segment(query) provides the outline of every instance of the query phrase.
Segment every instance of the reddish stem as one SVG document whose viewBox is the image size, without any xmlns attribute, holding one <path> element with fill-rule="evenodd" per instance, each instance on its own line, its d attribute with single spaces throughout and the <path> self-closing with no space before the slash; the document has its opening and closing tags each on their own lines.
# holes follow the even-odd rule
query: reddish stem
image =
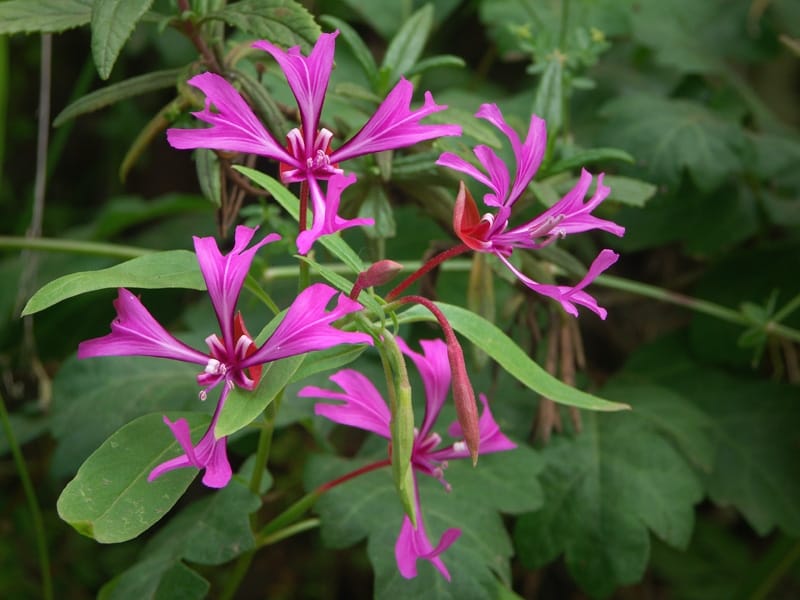
<svg viewBox="0 0 800 600">
<path fill-rule="evenodd" d="M 420 268 L 405 279 L 387 294 L 386 301 L 392 301 L 402 292 L 422 276 L 446 260 L 469 250 L 469 247 L 465 243 L 461 243 L 436 255 L 424 263 Z"/>
<path fill-rule="evenodd" d="M 319 486 L 314 490 L 313 494 L 320 495 L 341 484 L 354 478 L 367 473 L 390 465 L 391 461 L 387 458 L 377 462 L 371 463 L 353 471 Z"/>
<path fill-rule="evenodd" d="M 308 182 L 304 179 L 301 183 L 300 192 L 299 222 L 298 233 L 304 232 L 307 228 L 307 212 L 309 189 Z"/>
</svg>

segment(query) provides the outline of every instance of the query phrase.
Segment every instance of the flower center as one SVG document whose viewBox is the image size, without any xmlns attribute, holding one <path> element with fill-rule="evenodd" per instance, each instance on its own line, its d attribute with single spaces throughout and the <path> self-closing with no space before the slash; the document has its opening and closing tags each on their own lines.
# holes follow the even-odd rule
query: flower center
<svg viewBox="0 0 800 600">
<path fill-rule="evenodd" d="M 309 173 L 317 177 L 326 179 L 334 174 L 343 172 L 337 165 L 332 163 L 330 157 L 332 151 L 330 144 L 334 133 L 324 128 L 318 131 L 311 147 L 307 147 L 306 141 L 300 128 L 294 128 L 287 135 L 287 150 L 296 161 L 297 166 L 281 163 L 280 168 L 281 179 L 286 183 L 306 180 Z"/>
</svg>

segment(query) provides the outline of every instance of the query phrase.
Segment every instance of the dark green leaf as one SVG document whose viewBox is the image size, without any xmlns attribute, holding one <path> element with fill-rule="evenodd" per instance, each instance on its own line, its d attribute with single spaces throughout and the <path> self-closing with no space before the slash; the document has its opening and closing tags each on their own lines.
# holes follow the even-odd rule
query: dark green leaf
<svg viewBox="0 0 800 600">
<path fill-rule="evenodd" d="M 700 104 L 684 100 L 675 100 L 653 95 L 640 93 L 624 95 L 605 105 L 602 112 L 609 120 L 604 137 L 627 150 L 646 166 L 648 176 L 674 186 L 679 183 L 683 169 L 686 169 L 697 187 L 707 192 L 719 187 L 725 180 L 742 168 L 742 155 L 744 151 L 745 139 L 740 128 L 734 124 L 724 120 Z"/>
<path fill-rule="evenodd" d="M 656 186 L 650 183 L 637 179 L 622 176 L 610 175 L 605 175 L 603 183 L 612 189 L 608 199 L 627 205 L 637 207 L 643 207 L 655 194 L 657 190 Z"/>
<path fill-rule="evenodd" d="M 199 370 L 198 366 L 160 359 L 136 357 L 106 357 L 82 360 L 72 359 L 65 362 L 53 382 L 52 433 L 59 443 L 53 458 L 53 470 L 60 475 L 71 475 L 82 461 L 110 434 L 133 419 L 147 413 L 163 410 L 213 409 L 212 401 L 203 405 L 198 398 L 198 389 L 195 378 Z"/>
<path fill-rule="evenodd" d="M 430 33 L 433 22 L 433 5 L 426 4 L 414 13 L 405 21 L 390 42 L 388 46 L 381 66 L 391 70 L 390 84 L 392 84 L 408 71 L 418 60 Z"/>
<path fill-rule="evenodd" d="M 364 230 L 367 237 L 375 239 L 380 238 L 390 238 L 396 236 L 396 226 L 391 205 L 382 185 L 377 184 L 370 186 L 358 213 L 358 218 L 369 218 L 374 220 L 374 225 L 371 227 L 365 227 Z"/>
<path fill-rule="evenodd" d="M 105 205 L 99 212 L 93 222 L 92 238 L 102 240 L 109 239 L 125 231 L 165 217 L 180 217 L 190 213 L 211 213 L 208 203 L 198 196 L 181 194 L 167 194 L 156 198 L 145 199 L 137 196 L 124 196 L 109 199 Z"/>
<path fill-rule="evenodd" d="M 95 0 L 92 6 L 91 21 L 92 38 L 91 45 L 93 58 L 99 74 L 102 79 L 108 78 L 122 48 L 132 33 L 140 19 L 153 3 L 154 0 Z"/>
<path fill-rule="evenodd" d="M 562 57 L 554 53 L 547 59 L 538 82 L 532 108 L 532 112 L 545 119 L 549 136 L 554 136 L 560 131 L 563 120 L 562 110 L 564 105 L 563 96 L 564 89 Z"/>
<path fill-rule="evenodd" d="M 556 402 L 590 410 L 609 411 L 616 411 L 630 408 L 626 403 L 611 402 L 569 386 L 551 375 L 530 358 L 518 345 L 496 326 L 472 312 L 457 306 L 441 303 L 436 303 L 455 330 L 480 347 L 510 374 L 532 390 Z M 434 321 L 432 316 L 425 308 L 417 306 L 402 313 L 399 318 L 401 323 L 420 321 Z"/>
<path fill-rule="evenodd" d="M 581 150 L 569 156 L 560 159 L 556 162 L 543 169 L 541 177 L 545 175 L 552 175 L 582 167 L 591 164 L 599 162 L 616 161 L 621 161 L 629 163 L 634 163 L 636 159 L 627 152 L 616 148 L 591 148 L 593 149 Z"/>
<path fill-rule="evenodd" d="M 204 148 L 199 148 L 194 151 L 195 166 L 198 182 L 205 198 L 215 206 L 220 208 L 222 200 L 222 194 L 221 167 L 216 153 L 212 150 Z"/>
<path fill-rule="evenodd" d="M 334 29 L 339 30 L 341 38 L 350 48 L 362 69 L 369 80 L 373 81 L 377 73 L 377 66 L 373 56 L 365 43 L 357 32 L 347 22 L 332 16 L 325 15 L 320 17 L 320 21 Z"/>
<path fill-rule="evenodd" d="M 23 315 L 33 314 L 64 300 L 88 292 L 102 289 L 123 287 L 153 289 L 174 288 L 185 288 L 199 290 L 205 290 L 205 283 L 202 278 L 195 253 L 184 250 L 174 250 L 148 254 L 102 270 L 75 273 L 61 277 L 47 284 L 35 293 L 23 310 Z"/>
<path fill-rule="evenodd" d="M 221 11 L 213 13 L 207 18 L 221 19 L 233 27 L 262 39 L 267 39 L 272 43 L 286 48 L 300 45 L 307 53 L 321 32 L 317 23 L 305 7 L 293 0 L 241 0 L 229 4 Z"/>
<path fill-rule="evenodd" d="M 179 76 L 186 70 L 182 67 L 152 72 L 125 80 L 94 91 L 73 102 L 61 111 L 53 121 L 53 126 L 57 127 L 71 119 L 83 114 L 89 113 L 114 104 L 122 100 L 156 90 L 175 86 Z"/>
<path fill-rule="evenodd" d="M 197 473 L 195 469 L 180 469 L 166 474 L 152 482 L 146 480 L 153 467 L 181 453 L 180 445 L 164 423 L 160 414 L 151 414 L 139 418 L 120 429 L 101 445 L 84 463 L 60 495 L 57 506 L 60 517 L 81 533 L 103 543 L 114 543 L 130 540 L 142 533 L 163 517 L 182 495 Z M 195 440 L 209 425 L 209 416 L 195 413 L 170 414 L 173 420 L 180 417 L 187 418 Z"/>
<path fill-rule="evenodd" d="M 420 60 L 414 65 L 406 71 L 405 75 L 410 78 L 415 75 L 421 74 L 431 69 L 438 68 L 462 68 L 466 66 L 465 62 L 461 57 L 450 55 L 438 55 Z"/>
<path fill-rule="evenodd" d="M 200 600 L 206 597 L 210 584 L 197 573 L 179 561 L 164 561 L 156 558 L 140 562 L 125 571 L 104 586 L 98 595 L 98 600 L 141 600 L 145 598 L 156 600 Z"/>
<path fill-rule="evenodd" d="M 581 587 L 594 596 L 605 596 L 620 585 L 636 582 L 641 578 L 647 565 L 650 543 L 648 528 L 670 545 L 685 547 L 689 541 L 694 521 L 693 505 L 703 496 L 699 479 L 681 453 L 683 449 L 690 450 L 701 463 L 710 459 L 703 441 L 708 434 L 707 424 L 682 398 L 655 387 L 629 387 L 618 383 L 603 393 L 631 401 L 634 411 L 619 414 L 585 413 L 583 421 L 583 431 L 574 437 L 557 436 L 540 452 L 548 463 L 541 480 L 547 498 L 543 510 L 520 517 L 515 532 L 516 547 L 523 562 L 528 568 L 538 568 L 564 553 L 568 568 Z"/>
<path fill-rule="evenodd" d="M 6 34 L 40 32 L 58 32 L 90 23 L 93 0 L 8 0 L 0 3 L 0 34 Z"/>
</svg>

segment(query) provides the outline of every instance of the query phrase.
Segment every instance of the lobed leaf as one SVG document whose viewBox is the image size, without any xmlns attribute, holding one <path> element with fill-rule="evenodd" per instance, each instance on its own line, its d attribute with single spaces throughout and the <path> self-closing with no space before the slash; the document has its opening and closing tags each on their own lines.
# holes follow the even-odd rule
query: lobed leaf
<svg viewBox="0 0 800 600">
<path fill-rule="evenodd" d="M 135 538 L 163 517 L 182 495 L 197 474 L 196 469 L 180 469 L 166 474 L 152 482 L 147 481 L 148 474 L 159 464 L 181 453 L 180 445 L 163 422 L 161 414 L 150 414 L 139 418 L 124 426 L 104 442 L 84 463 L 62 492 L 57 503 L 58 515 L 79 532 L 102 543 L 117 543 Z M 187 418 L 194 439 L 203 433 L 208 426 L 209 416 L 195 413 L 172 413 L 170 418 Z"/>
<path fill-rule="evenodd" d="M 0 34 L 28 33 L 37 32 L 58 32 L 90 23 L 93 0 L 38 0 L 34 3 L 30 0 L 7 0 L 0 3 Z"/>
<path fill-rule="evenodd" d="M 92 36 L 91 45 L 93 58 L 99 74 L 102 79 L 108 79 L 120 52 L 141 18 L 152 5 L 154 0 L 94 0 L 91 13 L 91 24 Z"/>
</svg>

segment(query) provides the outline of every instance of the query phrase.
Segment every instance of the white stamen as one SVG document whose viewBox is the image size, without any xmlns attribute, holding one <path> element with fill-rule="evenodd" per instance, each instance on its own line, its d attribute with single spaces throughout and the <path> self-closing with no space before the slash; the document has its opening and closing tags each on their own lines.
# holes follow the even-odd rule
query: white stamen
<svg viewBox="0 0 800 600">
<path fill-rule="evenodd" d="M 467 446 L 465 441 L 458 441 L 453 444 L 453 449 L 455 452 L 459 452 L 459 453 L 467 451 Z"/>
</svg>

